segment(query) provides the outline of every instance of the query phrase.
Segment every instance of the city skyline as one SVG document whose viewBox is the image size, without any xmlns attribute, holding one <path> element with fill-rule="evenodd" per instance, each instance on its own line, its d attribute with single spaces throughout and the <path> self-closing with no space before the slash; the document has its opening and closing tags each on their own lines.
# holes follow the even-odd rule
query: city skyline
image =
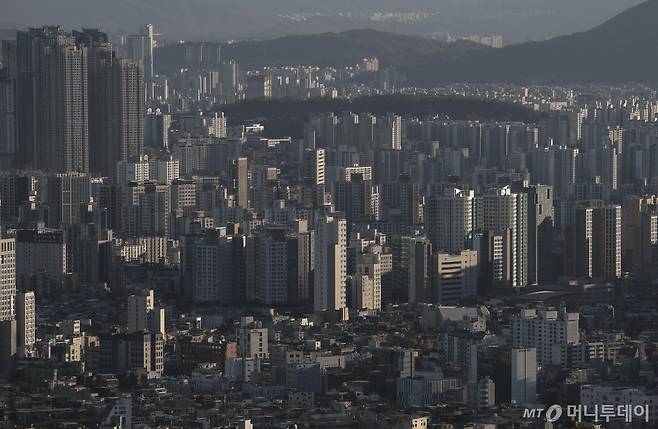
<svg viewBox="0 0 658 429">
<path fill-rule="evenodd" d="M 0 84 L 0 427 L 287 429 L 291 428 L 494 429 L 502 428 L 653 427 L 658 419 L 658 288 L 658 93 L 651 22 L 658 13 L 658 0 L 636 5 L 583 33 L 510 46 L 499 33 L 473 31 L 443 40 L 365 30 L 226 44 L 213 38 L 172 42 L 177 32 L 135 12 L 120 35 L 80 19 L 71 30 L 55 24 L 18 29 L 1 41 Z M 379 24 L 433 22 L 435 15 L 376 14 Z M 516 6 L 517 13 L 544 13 L 538 5 Z M 457 2 L 452 5 L 467 14 L 471 6 Z M 394 1 L 363 6 L 397 7 Z"/>
</svg>

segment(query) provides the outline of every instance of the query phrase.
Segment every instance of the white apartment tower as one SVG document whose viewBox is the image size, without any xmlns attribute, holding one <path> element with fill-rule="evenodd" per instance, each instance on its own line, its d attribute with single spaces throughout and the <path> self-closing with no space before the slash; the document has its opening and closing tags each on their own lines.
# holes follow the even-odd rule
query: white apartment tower
<svg viewBox="0 0 658 429">
<path fill-rule="evenodd" d="M 346 307 L 347 246 L 347 224 L 345 219 L 323 215 L 316 220 L 315 227 L 316 237 L 315 241 L 314 302 L 314 310 L 318 312 L 342 309 Z"/>
<path fill-rule="evenodd" d="M 549 365 L 566 365 L 568 345 L 578 344 L 580 340 L 579 323 L 579 313 L 570 313 L 564 308 L 557 310 L 546 310 L 526 309 L 511 318 L 511 338 L 512 346 L 516 348 L 531 347 L 536 348 L 538 366 Z"/>
</svg>

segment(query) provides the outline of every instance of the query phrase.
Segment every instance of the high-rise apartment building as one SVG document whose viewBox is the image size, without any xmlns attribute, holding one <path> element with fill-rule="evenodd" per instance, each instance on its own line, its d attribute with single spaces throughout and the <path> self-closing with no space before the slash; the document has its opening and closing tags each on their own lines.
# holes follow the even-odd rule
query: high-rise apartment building
<svg viewBox="0 0 658 429">
<path fill-rule="evenodd" d="M 272 226 L 270 227 L 261 227 L 254 234 L 254 245 L 256 292 L 258 300 L 265 305 L 285 304 L 288 300 L 289 275 L 288 252 L 288 241 L 286 235 L 286 227 Z"/>
<path fill-rule="evenodd" d="M 90 179 L 88 175 L 84 173 L 61 173 L 52 175 L 47 178 L 47 188 L 46 201 L 50 208 L 48 226 L 52 228 L 59 228 L 64 225 L 73 225 L 79 223 L 80 217 L 80 208 L 82 204 L 88 204 L 90 196 Z"/>
<path fill-rule="evenodd" d="M 14 238 L 0 238 L 0 321 L 8 321 L 15 318 L 15 306 L 16 284 L 16 244 Z"/>
<path fill-rule="evenodd" d="M 375 310 L 380 310 L 382 307 L 382 255 L 371 251 L 368 253 L 357 255 L 356 266 L 356 273 L 353 277 L 353 282 L 352 287 L 353 293 L 352 301 L 354 307 L 358 309 Z"/>
<path fill-rule="evenodd" d="M 237 201 L 239 206 L 243 208 L 249 208 L 249 164 L 247 158 L 239 158 L 236 162 L 235 168 L 236 172 L 236 176 L 237 194 L 238 198 Z"/>
<path fill-rule="evenodd" d="M 171 115 L 163 113 L 158 109 L 154 110 L 148 109 L 146 113 L 144 127 L 144 145 L 146 146 L 165 149 L 169 149 L 169 129 L 171 125 Z"/>
<path fill-rule="evenodd" d="M 304 206 L 309 208 L 320 207 L 324 204 L 325 199 L 326 169 L 326 154 L 324 149 L 306 149 L 302 154 L 302 177 L 303 183 L 302 194 L 302 198 Z"/>
<path fill-rule="evenodd" d="M 474 191 L 466 191 L 454 189 L 441 195 L 431 196 L 427 202 L 425 218 L 425 224 L 434 250 L 438 252 L 457 253 L 467 248 L 474 226 L 474 215 L 475 195 Z"/>
<path fill-rule="evenodd" d="M 226 235 L 223 230 L 208 230 L 202 233 L 190 234 L 181 236 L 181 268 L 182 286 L 185 298 L 196 304 L 211 303 L 231 303 L 236 293 L 238 279 L 236 275 L 233 254 L 234 243 L 231 237 Z"/>
<path fill-rule="evenodd" d="M 314 255 L 315 259 L 314 284 L 314 307 L 316 312 L 340 310 L 346 307 L 347 246 L 347 225 L 345 219 L 325 215 L 316 219 L 315 228 L 315 242 Z"/>
<path fill-rule="evenodd" d="M 574 224 L 567 229 L 567 248 L 565 254 L 565 272 L 581 277 L 590 278 L 607 278 L 612 279 L 621 277 L 622 261 L 622 206 L 605 204 L 599 200 L 582 201 L 576 206 Z"/>
<path fill-rule="evenodd" d="M 16 295 L 16 316 L 17 338 L 17 352 L 19 357 L 24 357 L 29 355 L 36 341 L 36 304 L 34 292 L 21 292 Z"/>
<path fill-rule="evenodd" d="M 401 148 L 402 124 L 400 116 L 388 113 L 386 116 L 377 119 L 377 147 L 384 149 L 400 150 Z"/>
<path fill-rule="evenodd" d="M 18 230 L 16 234 L 16 273 L 19 284 L 29 281 L 29 277 L 36 274 L 41 274 L 54 281 L 60 281 L 67 271 L 67 247 L 64 231 L 52 229 L 35 229 L 33 230 Z"/>
<path fill-rule="evenodd" d="M 509 239 L 506 243 L 509 247 L 509 260 L 505 261 L 509 268 L 510 276 L 509 286 L 516 287 L 525 287 L 528 283 L 528 235 L 527 231 L 528 219 L 527 195 L 522 193 L 513 193 L 510 187 L 504 187 L 491 190 L 481 198 L 478 208 L 481 214 L 477 214 L 479 229 L 505 235 L 505 229 L 510 231 Z"/>
<path fill-rule="evenodd" d="M 226 102 L 232 102 L 235 100 L 238 90 L 240 73 L 238 61 L 233 60 L 223 61 L 221 65 L 220 75 L 222 99 Z"/>
<path fill-rule="evenodd" d="M 245 98 L 248 99 L 266 99 L 272 97 L 272 80 L 271 76 L 264 74 L 252 74 L 247 77 L 246 91 Z"/>
<path fill-rule="evenodd" d="M 20 206 L 28 201 L 31 193 L 34 187 L 34 178 L 29 174 L 18 174 L 8 171 L 0 172 L 0 224 L 8 225 L 15 223 L 18 219 Z"/>
<path fill-rule="evenodd" d="M 348 231 L 354 223 L 373 221 L 379 219 L 379 190 L 377 186 L 373 186 L 371 180 L 365 179 L 362 174 L 354 174 L 350 176 L 350 180 L 341 181 L 334 184 L 333 199 L 336 211 L 344 212 L 348 223 Z"/>
<path fill-rule="evenodd" d="M 16 167 L 16 162 L 18 147 L 17 115 L 16 97 L 17 85 L 16 78 L 8 68 L 0 69 L 0 169 L 5 170 L 9 170 Z M 5 55 L 12 55 L 12 53 L 6 53 Z M 5 45 L 10 46 L 7 41 Z M 15 50 L 15 43 L 13 47 Z"/>
<path fill-rule="evenodd" d="M 80 32 L 74 32 L 78 44 L 86 49 L 88 54 L 89 152 L 90 171 L 107 176 L 113 176 L 117 161 L 136 161 L 141 155 L 144 136 L 144 95 L 143 68 L 137 60 L 117 59 L 115 51 L 106 34 L 96 30 L 85 29 Z"/>
<path fill-rule="evenodd" d="M 528 284 L 540 284 L 553 278 L 552 252 L 553 248 L 554 220 L 553 190 L 551 186 L 519 184 L 513 187 L 515 192 L 526 195 L 527 206 L 526 210 L 527 214 Z"/>
<path fill-rule="evenodd" d="M 142 28 L 138 34 L 128 35 L 126 39 L 127 57 L 133 60 L 138 61 L 142 64 L 144 72 L 145 81 L 150 82 L 154 75 L 153 49 L 155 44 L 154 33 L 154 28 L 152 24 L 147 24 Z"/>
<path fill-rule="evenodd" d="M 167 236 L 169 232 L 170 206 L 170 186 L 163 184 L 157 184 L 152 182 L 138 183 L 132 182 L 121 188 L 121 231 L 124 236 Z"/>
<path fill-rule="evenodd" d="M 308 230 L 306 220 L 303 227 L 299 227 L 293 232 L 287 234 L 288 258 L 288 299 L 294 302 L 306 301 L 310 299 L 312 291 L 311 289 L 313 280 L 314 262 L 314 246 L 315 234 L 313 230 Z"/>
<path fill-rule="evenodd" d="M 91 114 L 90 131 L 95 139 L 90 143 L 91 161 L 91 171 L 111 176 L 114 172 L 116 163 L 120 161 L 136 161 L 140 159 L 143 150 L 144 132 L 144 122 L 143 78 L 142 71 L 137 62 L 124 59 L 115 59 L 96 66 L 97 70 L 90 78 L 90 110 Z"/>
<path fill-rule="evenodd" d="M 88 52 L 86 47 L 77 44 L 74 35 L 65 32 L 59 27 L 43 27 L 18 32 L 16 53 L 17 69 L 17 86 L 19 151 L 18 166 L 56 172 L 67 172 L 72 171 L 85 172 L 89 170 L 88 132 L 89 110 L 88 87 Z"/>
<path fill-rule="evenodd" d="M 432 288 L 431 273 L 431 264 L 432 246 L 430 241 L 423 236 L 404 236 L 400 238 L 399 249 L 395 258 L 394 271 L 398 280 L 397 287 L 406 293 L 407 302 L 412 303 L 433 303 L 435 298 Z"/>
<path fill-rule="evenodd" d="M 645 269 L 658 263 L 658 197 L 654 196 L 643 197 L 635 196 L 628 196 L 624 198 L 623 207 L 622 248 L 623 254 L 622 262 L 624 271 L 635 271 Z"/>
</svg>

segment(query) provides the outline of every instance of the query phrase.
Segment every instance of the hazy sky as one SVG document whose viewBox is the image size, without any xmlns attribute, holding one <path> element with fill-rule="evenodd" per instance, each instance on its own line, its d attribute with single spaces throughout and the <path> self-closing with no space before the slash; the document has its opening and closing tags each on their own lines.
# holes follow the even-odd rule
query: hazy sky
<svg viewBox="0 0 658 429">
<path fill-rule="evenodd" d="M 167 40 L 186 39 L 220 40 L 251 37 L 269 38 L 286 34 L 338 31 L 354 28 L 370 28 L 415 34 L 450 33 L 457 35 L 476 34 L 501 34 L 511 41 L 538 39 L 589 29 L 642 0 L 54 0 L 53 0 L 0 0 L 0 26 L 9 27 L 29 25 L 60 24 L 67 28 L 96 26 L 113 33 L 133 32 L 145 22 L 154 23 L 158 32 Z M 373 20 L 378 12 L 385 13 L 406 12 L 424 12 L 430 14 L 412 22 L 403 23 L 394 16 L 387 17 L 383 23 Z M 316 14 L 320 16 L 290 16 L 296 14 Z"/>
</svg>

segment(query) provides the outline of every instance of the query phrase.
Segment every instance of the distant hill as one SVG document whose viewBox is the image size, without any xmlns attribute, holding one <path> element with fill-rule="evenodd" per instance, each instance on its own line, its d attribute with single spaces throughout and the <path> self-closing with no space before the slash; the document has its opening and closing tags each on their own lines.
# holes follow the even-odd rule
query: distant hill
<svg viewBox="0 0 658 429">
<path fill-rule="evenodd" d="M 391 112 L 404 116 L 425 117 L 438 116 L 460 120 L 487 120 L 536 122 L 541 115 L 524 107 L 514 104 L 496 101 L 462 97 L 442 97 L 391 95 L 362 97 L 351 100 L 344 99 L 314 98 L 306 100 L 291 99 L 249 100 L 227 105 L 217 105 L 214 110 L 225 112 L 232 123 L 236 124 L 251 120 L 257 121 L 265 125 L 269 137 L 290 136 L 296 138 L 303 137 L 303 124 L 311 114 L 329 112 L 340 113 L 346 111 L 357 113 L 371 113 L 381 115 Z"/>
<path fill-rule="evenodd" d="M 599 26 L 588 31 L 555 38 L 547 41 L 526 43 L 495 50 L 483 50 L 459 57 L 438 56 L 419 61 L 404 69 L 411 81 L 421 85 L 433 85 L 452 82 L 545 82 L 549 83 L 572 82 L 594 82 L 657 81 L 658 77 L 658 11 L 658 0 L 650 0 L 629 9 Z"/>
<path fill-rule="evenodd" d="M 540 83 L 658 81 L 658 0 L 650 0 L 631 8 L 591 30 L 538 42 L 531 42 L 495 49 L 464 42 L 449 44 L 414 36 L 408 36 L 371 30 L 356 30 L 339 33 L 327 33 L 303 36 L 290 36 L 266 41 L 242 42 L 224 46 L 224 58 L 236 58 L 247 65 L 274 64 L 298 64 L 341 65 L 352 64 L 366 56 L 377 56 L 382 64 L 396 66 L 408 77 L 410 83 L 422 86 L 430 86 L 458 82 L 497 82 Z"/>
<path fill-rule="evenodd" d="M 352 30 L 340 33 L 329 33 L 301 36 L 290 36 L 264 41 L 248 41 L 225 45 L 222 52 L 222 57 L 237 59 L 240 63 L 252 66 L 257 65 L 280 65 L 301 64 L 324 65 L 353 65 L 364 57 L 375 56 L 387 65 L 409 66 L 439 55 L 449 58 L 460 56 L 472 51 L 489 50 L 485 46 L 464 42 L 449 44 L 420 37 L 403 35 L 372 30 Z"/>
<path fill-rule="evenodd" d="M 113 34 L 135 31 L 146 23 L 154 24 L 157 32 L 161 33 L 160 42 L 170 42 L 182 39 L 200 41 L 221 41 L 254 37 L 264 39 L 296 34 L 315 34 L 365 28 L 406 34 L 427 35 L 439 32 L 459 35 L 478 34 L 500 34 L 510 41 L 540 40 L 553 36 L 587 29 L 642 0 L 304 0 L 10 0 L 0 2 L 0 27 L 60 24 L 67 28 L 98 27 Z M 385 15 L 397 12 L 407 13 L 420 12 L 431 14 L 420 20 L 373 20 L 374 14 Z"/>
</svg>

